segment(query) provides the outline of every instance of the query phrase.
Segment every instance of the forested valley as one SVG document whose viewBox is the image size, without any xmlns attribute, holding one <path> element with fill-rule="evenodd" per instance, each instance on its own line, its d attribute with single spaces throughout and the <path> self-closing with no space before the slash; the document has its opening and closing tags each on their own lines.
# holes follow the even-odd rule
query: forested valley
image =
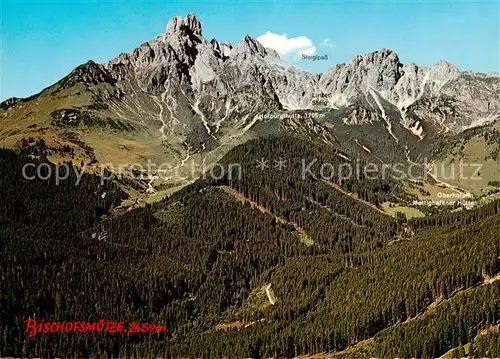
<svg viewBox="0 0 500 359">
<path fill-rule="evenodd" d="M 405 197 L 397 181 L 322 175 L 320 165 L 326 162 L 338 167 L 346 160 L 326 147 L 297 138 L 284 136 L 256 139 L 232 149 L 221 162 L 226 170 L 230 164 L 240 164 L 242 176 L 230 171 L 209 174 L 162 201 L 118 215 L 113 211 L 126 196 L 114 182 L 103 183 L 98 176 L 85 174 L 77 187 L 74 174 L 56 186 L 53 180 L 23 179 L 23 164 L 44 162 L 27 154 L 0 149 L 0 357 L 291 357 L 318 354 L 335 357 L 438 357 L 448 352 L 451 356 L 500 357 L 500 202 L 493 202 L 474 210 L 439 214 L 416 219 L 393 218 L 380 211 L 380 203 Z M 91 321 L 106 320 L 166 323 L 168 331 L 145 335 L 81 333 L 50 333 L 27 337 L 24 322 L 28 318 L 56 321 Z M 302 161 L 315 161 L 304 178 Z M 274 160 L 285 161 L 287 169 L 274 169 Z M 269 167 L 257 165 L 263 159 L 269 160 Z"/>
</svg>

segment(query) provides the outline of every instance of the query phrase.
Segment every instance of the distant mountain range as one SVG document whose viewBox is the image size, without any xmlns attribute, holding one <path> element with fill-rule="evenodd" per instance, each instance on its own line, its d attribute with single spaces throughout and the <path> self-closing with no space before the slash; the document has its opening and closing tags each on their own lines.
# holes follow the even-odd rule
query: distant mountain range
<svg viewBox="0 0 500 359">
<path fill-rule="evenodd" d="M 498 76 L 461 71 L 452 64 L 441 61 L 429 67 L 401 63 L 396 52 L 387 49 L 357 56 L 323 74 L 306 72 L 281 60 L 274 50 L 266 48 L 248 35 L 235 45 L 203 38 L 201 22 L 192 13 L 183 18 L 176 16 L 170 20 L 164 33 L 138 47 L 131 53 L 123 53 L 107 63 L 100 64 L 90 61 L 80 66 L 54 85 L 27 99 L 9 99 L 0 104 L 0 145 L 14 147 L 22 138 L 41 137 L 56 148 L 66 145 L 75 149 L 73 157 L 88 162 L 131 162 L 152 158 L 158 161 L 170 161 L 174 169 L 192 163 L 197 166 L 203 161 L 214 162 L 235 145 L 251 138 L 283 131 L 305 133 L 324 142 L 339 141 L 346 152 L 364 152 L 368 149 L 385 161 L 403 158 L 409 161 L 419 161 L 432 143 L 472 128 L 484 126 L 490 132 L 500 118 L 500 80 Z M 316 113 L 306 121 L 289 116 L 295 113 Z M 263 120 L 265 114 L 278 115 Z"/>
<path fill-rule="evenodd" d="M 444 60 L 428 68 L 401 63 L 396 53 L 387 49 L 355 57 L 323 74 L 312 74 L 282 61 L 275 52 L 246 35 L 237 45 L 205 39 L 195 15 L 171 19 L 164 34 L 102 65 L 89 61 L 40 93 L 25 99 L 10 99 L 0 104 L 0 148 L 0 168 L 0 357 L 191 358 L 411 358 L 500 357 L 500 91 L 499 77 L 461 71 Z M 388 169 L 386 177 L 357 174 L 345 177 L 338 169 L 360 165 Z M 442 176 L 432 165 L 459 166 L 466 176 Z M 64 160 L 75 165 L 63 181 L 53 178 Z M 52 172 L 52 176 L 26 178 L 25 169 L 34 167 Z M 412 171 L 413 178 L 394 178 L 396 163 Z M 107 322 L 123 322 L 125 331 L 101 332 Z M 234 176 L 229 167 L 235 163 L 242 176 Z M 150 323 L 165 329 L 145 332 Z M 442 205 L 449 198 L 465 200 Z M 104 169 L 123 175 L 112 178 Z M 143 169 L 154 162 L 153 173 Z"/>
</svg>

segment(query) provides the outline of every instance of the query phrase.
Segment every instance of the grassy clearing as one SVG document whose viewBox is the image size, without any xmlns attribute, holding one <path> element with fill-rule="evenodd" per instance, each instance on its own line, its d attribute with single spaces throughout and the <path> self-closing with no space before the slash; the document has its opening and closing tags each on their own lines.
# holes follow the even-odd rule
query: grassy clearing
<svg viewBox="0 0 500 359">
<path fill-rule="evenodd" d="M 163 190 L 158 191 L 150 196 L 146 198 L 144 202 L 150 204 L 161 201 L 165 196 L 169 196 L 185 187 L 186 186 L 192 183 L 192 181 L 186 181 L 186 182 L 177 186 Z"/>
<path fill-rule="evenodd" d="M 408 219 L 425 217 L 425 214 L 419 210 L 415 208 L 411 207 L 403 206 L 390 202 L 386 202 L 381 205 L 381 206 L 385 213 L 386 213 L 394 217 L 395 217 L 398 212 L 404 213 Z"/>
<path fill-rule="evenodd" d="M 475 194 L 480 194 L 482 189 L 487 187 L 489 181 L 500 180 L 500 162 L 491 158 L 491 154 L 495 151 L 496 146 L 487 144 L 484 139 L 480 137 L 476 137 L 465 143 L 460 155 L 452 155 L 435 164 L 438 171 L 433 171 L 437 179 L 470 191 Z M 462 168 L 460 162 L 462 160 L 464 165 Z"/>
<path fill-rule="evenodd" d="M 417 196 L 419 200 L 431 200 L 435 201 L 442 200 L 444 195 L 449 195 L 456 194 L 457 190 L 450 188 L 444 186 L 439 184 L 431 184 L 423 181 L 422 185 L 418 184 L 405 184 L 405 192 Z"/>
</svg>

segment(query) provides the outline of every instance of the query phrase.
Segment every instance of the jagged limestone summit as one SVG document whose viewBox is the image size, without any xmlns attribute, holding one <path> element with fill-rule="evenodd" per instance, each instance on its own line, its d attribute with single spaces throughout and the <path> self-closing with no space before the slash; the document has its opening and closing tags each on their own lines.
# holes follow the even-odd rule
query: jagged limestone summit
<svg viewBox="0 0 500 359">
<path fill-rule="evenodd" d="M 62 80 L 28 99 L 10 99 L 1 103 L 0 143 L 13 147 L 22 137 L 41 137 L 56 144 L 76 147 L 82 158 L 94 157 L 97 162 L 135 161 L 147 158 L 172 160 L 172 166 L 182 166 L 203 161 L 214 162 L 235 145 L 251 138 L 281 131 L 312 132 L 320 139 L 344 133 L 339 141 L 353 142 L 367 136 L 359 133 L 369 131 L 399 150 L 391 152 L 409 153 L 410 160 L 417 160 L 423 149 L 438 137 L 452 135 L 473 127 L 489 125 L 498 121 L 500 114 L 500 80 L 496 76 L 462 71 L 450 63 L 441 61 L 429 67 L 401 63 L 396 52 L 386 49 L 353 57 L 350 61 L 335 66 L 326 73 L 314 74 L 283 61 L 274 50 L 266 48 L 247 34 L 235 45 L 203 38 L 201 22 L 191 13 L 184 18 L 176 16 L 168 22 L 165 32 L 139 46 L 130 53 L 122 53 L 107 63 L 99 64 L 91 61 L 78 67 Z M 330 126 L 325 130 L 325 123 L 287 119 L 285 115 L 302 111 L 317 112 L 325 115 Z M 283 114 L 280 121 L 264 121 L 262 115 L 271 113 Z M 364 147 L 377 150 L 377 143 L 365 143 Z M 75 138 L 88 146 L 79 146 Z"/>
</svg>

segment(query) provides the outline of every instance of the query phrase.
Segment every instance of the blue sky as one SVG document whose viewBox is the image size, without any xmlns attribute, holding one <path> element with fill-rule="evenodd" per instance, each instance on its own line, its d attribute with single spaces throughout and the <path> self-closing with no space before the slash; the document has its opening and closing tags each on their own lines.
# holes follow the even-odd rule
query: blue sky
<svg viewBox="0 0 500 359">
<path fill-rule="evenodd" d="M 402 62 L 414 62 L 421 65 L 429 65 L 444 58 L 462 69 L 483 72 L 500 72 L 500 31 L 499 26 L 500 6 L 498 1 L 355 1 L 251 1 L 246 2 L 228 1 L 76 0 L 2 0 L 1 19 L 1 70 L 2 80 L 0 99 L 29 96 L 56 82 L 78 65 L 92 59 L 98 62 L 108 61 L 121 52 L 129 52 L 142 43 L 165 31 L 168 20 L 177 13 L 182 16 L 191 11 L 201 20 L 204 36 L 209 40 L 214 37 L 221 41 L 238 42 L 246 33 L 256 38 L 268 32 L 292 38 L 305 37 L 315 48 L 318 55 L 329 54 L 328 61 L 297 61 L 296 65 L 313 72 L 325 71 L 357 54 L 389 47 L 398 53 Z M 286 58 L 291 61 L 295 58 L 290 53 Z M 329 46 L 319 46 L 326 39 Z"/>
</svg>

